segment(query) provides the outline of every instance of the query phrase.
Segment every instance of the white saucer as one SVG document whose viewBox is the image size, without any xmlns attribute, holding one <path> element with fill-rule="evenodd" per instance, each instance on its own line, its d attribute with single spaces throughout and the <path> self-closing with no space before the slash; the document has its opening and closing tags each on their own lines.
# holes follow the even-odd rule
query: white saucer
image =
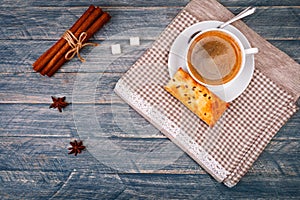
<svg viewBox="0 0 300 200">
<path fill-rule="evenodd" d="M 188 44 L 188 40 L 193 33 L 200 30 L 204 30 L 210 28 L 214 28 L 223 23 L 219 21 L 204 21 L 195 24 L 191 26 L 186 29 L 177 37 L 172 45 L 170 50 L 168 62 L 168 66 L 170 77 L 173 77 L 177 70 L 181 67 L 187 72 L 186 62 L 185 57 Z M 219 88 L 212 87 L 208 87 L 209 90 L 218 96 L 223 100 L 227 102 L 231 102 L 241 94 L 246 89 L 250 82 L 253 75 L 254 69 L 254 54 L 246 55 L 245 66 L 240 76 L 231 83 L 223 87 L 217 87 Z M 243 45 L 246 49 L 251 47 L 251 46 L 246 37 L 236 28 L 230 25 L 223 29 L 225 29 L 231 32 L 237 36 L 240 40 Z"/>
</svg>

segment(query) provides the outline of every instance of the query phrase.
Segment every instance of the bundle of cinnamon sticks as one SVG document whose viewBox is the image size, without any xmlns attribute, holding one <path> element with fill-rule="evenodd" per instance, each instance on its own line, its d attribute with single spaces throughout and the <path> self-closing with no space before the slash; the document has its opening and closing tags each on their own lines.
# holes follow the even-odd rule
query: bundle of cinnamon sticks
<svg viewBox="0 0 300 200">
<path fill-rule="evenodd" d="M 46 75 L 50 77 L 67 61 L 66 54 L 74 47 L 68 43 L 68 42 L 63 36 L 49 49 L 37 59 L 35 63 L 33 63 L 33 69 L 43 75 Z M 75 42 L 84 32 L 85 36 L 82 42 L 83 44 L 87 42 L 104 24 L 108 22 L 111 17 L 107 12 L 103 12 L 101 8 L 90 5 L 88 9 L 84 13 L 75 23 L 68 31 L 71 35 L 76 37 Z"/>
</svg>

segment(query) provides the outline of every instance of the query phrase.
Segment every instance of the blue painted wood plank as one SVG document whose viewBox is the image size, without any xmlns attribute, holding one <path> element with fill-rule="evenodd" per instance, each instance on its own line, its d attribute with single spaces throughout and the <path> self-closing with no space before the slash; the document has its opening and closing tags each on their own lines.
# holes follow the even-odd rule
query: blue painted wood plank
<svg viewBox="0 0 300 200">
<path fill-rule="evenodd" d="M 57 75 L 55 79 L 49 79 L 48 77 L 44 77 L 39 74 L 35 73 L 27 73 L 13 74 L 9 73 L 7 74 L 1 73 L 0 76 L 0 102 L 13 103 L 46 103 L 50 105 L 52 101 L 50 96 L 67 96 L 67 98 L 71 98 L 73 84 L 76 77 L 76 75 L 62 74 Z M 20 86 L 15 79 L 23 82 Z"/>
<path fill-rule="evenodd" d="M 87 109 L 91 109 L 95 110 L 98 123 L 102 126 L 103 131 L 113 135 L 108 136 L 131 138 L 158 138 L 167 138 L 152 126 L 150 126 L 148 122 L 134 110 L 124 102 L 117 103 L 111 102 L 107 98 L 107 103 L 93 103 L 87 104 L 78 102 L 68 107 L 61 113 L 56 110 L 49 109 L 50 103 L 38 103 L 32 104 L 28 103 L 20 104 L 5 103 L 0 104 L 0 137 L 33 137 L 56 138 L 74 137 L 77 136 L 77 130 L 78 126 L 74 120 L 74 108 L 79 112 L 83 112 Z M 284 125 L 274 139 L 275 141 L 286 140 L 299 140 L 300 111 L 298 111 L 289 119 L 288 123 Z M 129 121 L 124 120 L 126 117 Z"/>
<path fill-rule="evenodd" d="M 84 198 L 88 198 L 90 194 L 99 195 L 105 192 L 109 195 L 115 195 L 115 193 L 106 188 L 116 179 L 114 177 L 103 185 L 102 178 L 110 177 L 104 174 L 109 173 L 110 170 L 102 165 L 90 155 L 88 149 L 77 157 L 67 155 L 66 149 L 68 146 L 69 138 L 58 139 L 40 136 L 36 138 L 30 137 L 25 138 L 13 137 L 1 138 L 1 143 L 0 154 L 1 164 L 0 173 L 5 193 L 10 199 L 17 194 L 17 198 L 32 198 L 37 196 L 42 199 L 46 195 L 53 194 L 58 198 L 64 198 L 68 195 L 72 196 L 79 183 L 82 192 L 78 195 Z M 299 153 L 299 134 L 295 135 L 298 139 L 291 139 L 289 133 L 287 133 L 286 139 L 281 139 L 276 136 L 277 140 L 273 140 L 262 155 L 239 185 L 232 190 L 236 192 L 228 192 L 227 197 L 241 198 L 245 195 L 255 198 L 261 195 L 271 195 L 270 190 L 276 191 L 281 184 L 280 192 L 277 195 L 278 198 L 288 195 L 292 197 L 297 197 L 298 191 L 296 186 L 299 182 L 299 168 L 296 157 Z M 120 198 L 133 197 L 162 197 L 171 198 L 184 197 L 189 194 L 193 194 L 200 190 L 207 190 L 210 195 L 214 195 L 210 192 L 216 187 L 220 189 L 217 190 L 221 195 L 227 191 L 233 191 L 217 183 L 208 175 L 194 162 L 185 155 L 179 159 L 174 163 L 155 173 L 137 174 L 120 173 L 124 190 L 120 194 Z M 145 143 L 145 139 L 138 140 L 124 138 L 120 144 L 124 148 L 130 149 L 134 151 L 140 150 Z M 34 183 L 36 190 L 40 187 L 41 193 L 25 193 L 24 189 L 32 187 Z M 52 185 L 54 180 L 49 182 L 45 177 L 50 176 L 53 180 L 53 170 L 55 173 L 56 179 L 56 184 Z M 89 188 L 104 188 L 105 189 L 94 193 Z M 164 188 L 165 194 L 155 190 L 154 186 L 160 188 Z M 95 177 L 101 178 L 96 181 L 82 181 Z M 174 186 L 178 193 L 173 195 L 172 190 Z M 64 179 L 67 175 L 65 174 L 77 174 Z M 197 190 L 189 184 L 197 185 Z M 57 184 L 64 187 L 60 190 Z M 251 194 L 259 189 L 259 193 Z M 205 194 L 197 193 L 199 197 Z M 153 145 L 154 140 L 149 144 Z M 261 187 L 264 185 L 269 187 Z"/>
<path fill-rule="evenodd" d="M 289 198 L 294 199 L 298 199 L 300 194 L 298 189 L 299 181 L 299 177 L 286 177 L 280 176 L 275 178 L 271 177 L 262 177 L 259 179 L 255 176 L 246 176 L 249 178 L 243 180 L 237 187 L 230 189 L 222 185 L 217 183 L 211 178 L 206 175 L 170 175 L 166 174 L 162 175 L 137 174 L 105 175 L 99 174 L 95 171 L 85 172 L 76 171 L 71 173 L 66 184 L 62 184 L 62 178 L 56 178 L 57 174 L 53 174 L 49 173 L 47 181 L 52 181 L 52 185 L 44 184 L 43 187 L 51 187 L 40 190 L 31 190 L 36 184 L 24 184 L 23 190 L 18 187 L 16 189 L 12 189 L 19 185 L 12 184 L 5 188 L 2 193 L 5 199 L 43 199 L 51 197 L 55 199 L 246 199 L 268 198 L 277 199 L 284 199 Z M 32 179 L 39 180 L 41 178 L 32 173 Z M 81 179 L 81 182 L 72 182 L 77 179 Z M 14 192 L 12 196 L 10 192 Z"/>
<path fill-rule="evenodd" d="M 35 1 L 30 1 L 22 2 L 22 4 L 16 4 L 14 1 L 10 0 L 5 0 L 5 1 L 2 5 L 2 6 L 6 5 L 8 7 L 19 7 L 23 6 L 30 7 L 68 7 L 72 10 L 72 7 L 87 7 L 91 4 L 94 4 L 95 6 L 108 7 L 182 7 L 186 5 L 189 1 L 190 0 L 182 0 L 162 1 L 149 1 L 137 0 L 133 1 L 127 0 L 114 0 L 106 1 L 100 0 L 86 1 L 80 1 L 72 0 L 64 1 L 54 0 L 46 2 L 41 0 Z"/>
<path fill-rule="evenodd" d="M 145 39 L 145 40 L 141 39 L 141 46 L 133 48 L 133 51 L 123 53 L 117 58 L 115 58 L 112 63 L 111 61 L 113 57 L 111 53 L 111 45 L 116 43 L 123 44 L 127 47 L 129 47 L 128 41 L 129 37 L 128 35 L 128 39 L 107 41 L 93 40 L 93 41 L 98 43 L 102 46 L 96 47 L 87 47 L 81 50 L 81 55 L 88 60 L 86 63 L 81 63 L 76 57 L 71 61 L 64 64 L 58 72 L 78 72 L 81 67 L 81 72 L 99 72 L 122 73 L 126 72 L 131 65 L 137 60 L 152 43 L 154 40 Z M 35 73 L 32 67 L 32 65 L 38 57 L 55 43 L 55 41 L 22 41 L 22 45 L 20 47 L 20 41 L 8 40 L 10 41 L 3 41 L 0 45 L 0 53 L 2 56 L 0 62 L 0 73 Z M 269 42 L 287 54 L 300 64 L 300 53 L 298 50 L 300 44 L 300 40 L 269 40 Z M 97 53 L 99 52 L 96 48 L 105 48 L 106 50 L 100 55 Z M 44 81 L 48 79 L 39 76 L 31 75 Z M 85 65 L 95 67 L 88 67 L 96 70 L 85 70 Z"/>
<path fill-rule="evenodd" d="M 119 199 L 135 198 L 164 199 L 243 199 L 247 198 L 251 199 L 264 198 L 269 197 L 278 199 L 287 197 L 294 198 L 299 198 L 299 192 L 297 189 L 300 181 L 298 177 L 288 177 L 280 176 L 275 179 L 266 177 L 259 178 L 249 175 L 236 187 L 232 189 L 226 188 L 222 185 L 217 183 L 209 177 L 202 175 L 137 175 L 131 174 L 133 175 L 121 175 L 123 183 L 130 186 L 119 196 Z"/>
<path fill-rule="evenodd" d="M 1 21 L 0 22 L 0 39 L 5 40 L 9 39 L 34 40 L 57 40 L 76 20 L 84 11 L 85 8 L 77 7 L 66 12 L 66 8 L 46 7 L 24 7 L 20 8 L 10 8 L 10 10 L 0 10 Z M 161 28 L 161 32 L 179 12 L 182 8 L 164 7 L 147 9 L 137 8 L 109 8 L 105 10 L 110 13 L 112 17 L 109 23 L 102 28 L 95 36 L 96 39 L 101 38 L 107 38 L 119 33 L 132 29 L 151 27 Z M 299 39 L 299 7 L 258 7 L 255 14 L 244 19 L 244 22 L 264 37 L 268 39 Z M 229 9 L 236 14 L 244 8 L 230 8 Z"/>
<path fill-rule="evenodd" d="M 11 0 L 5 0 L 1 6 L 4 7 L 20 7 L 24 6 L 30 7 L 28 6 L 43 7 L 76 7 L 80 6 L 81 7 L 83 6 L 88 7 L 91 3 L 98 6 L 111 7 L 183 7 L 191 0 L 182 0 L 160 1 L 155 1 L 133 0 L 135 1 L 127 0 L 112 0 L 108 1 L 98 0 L 93 0 L 92 2 L 78 1 L 74 0 L 62 1 L 57 0 L 47 1 L 38 0 L 34 1 L 30 1 L 22 2 L 22 4 L 18 4 Z M 300 1 L 298 0 L 264 1 L 259 1 L 237 0 L 217 0 L 221 3 L 226 6 L 300 6 Z"/>
<path fill-rule="evenodd" d="M 57 190 L 61 187 L 68 177 L 68 173 L 55 171 L 50 172 L 46 172 L 38 171 L 40 172 L 30 171 L 0 171 L 0 182 L 1 184 L 0 189 L 1 199 L 7 200 L 10 199 L 47 199 Z"/>
<path fill-rule="evenodd" d="M 0 10 L 0 15 L 2 19 L 0 22 L 1 27 L 0 30 L 0 39 L 13 39 L 56 40 L 68 29 L 69 29 L 82 14 L 86 10 L 83 8 L 77 8 L 65 11 L 65 9 L 49 7 L 28 7 L 24 8 L 12 8 L 8 11 Z M 147 10 L 137 8 L 123 9 L 114 8 L 106 9 L 112 17 L 110 21 L 98 32 L 96 36 L 107 37 L 129 29 L 145 27 L 165 27 L 176 15 L 181 9 L 179 8 L 172 8 L 164 7 L 166 8 L 145 9 Z"/>
<path fill-rule="evenodd" d="M 71 112 L 72 110 L 71 106 L 66 108 L 62 114 L 57 109 L 55 110 L 49 109 L 50 102 L 49 104 L 1 104 L 0 109 L 0 137 L 42 137 L 46 138 L 48 137 L 51 142 L 51 138 L 59 138 L 72 137 L 76 132 Z"/>
<path fill-rule="evenodd" d="M 68 154 L 70 145 L 69 142 L 79 138 L 77 136 L 71 137 L 48 137 L 39 135 L 41 136 L 13 137 L 1 137 L 0 158 L 0 172 L 11 171 L 11 172 L 16 171 L 22 174 L 22 171 L 27 172 L 59 172 L 69 173 L 74 169 L 87 169 L 91 168 L 99 171 L 99 173 L 113 173 L 117 171 L 106 165 L 104 165 L 99 162 L 89 153 L 88 148 L 93 148 L 88 146 L 86 150 L 76 156 Z M 5 183 L 5 178 L 1 180 Z"/>
</svg>

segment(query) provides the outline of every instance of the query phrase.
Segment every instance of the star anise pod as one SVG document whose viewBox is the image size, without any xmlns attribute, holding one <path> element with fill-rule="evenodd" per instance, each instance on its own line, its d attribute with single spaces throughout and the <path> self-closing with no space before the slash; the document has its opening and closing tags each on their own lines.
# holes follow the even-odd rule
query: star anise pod
<svg viewBox="0 0 300 200">
<path fill-rule="evenodd" d="M 61 98 L 59 97 L 57 98 L 53 96 L 51 96 L 51 97 L 53 101 L 53 102 L 50 106 L 49 108 L 58 108 L 59 112 L 62 112 L 62 109 L 69 105 L 69 103 L 65 102 L 66 97 L 61 97 Z"/>
<path fill-rule="evenodd" d="M 72 154 L 74 153 L 76 157 L 78 155 L 76 154 L 83 152 L 81 151 L 85 149 L 85 146 L 83 146 L 83 142 L 81 141 L 77 142 L 77 140 L 72 141 L 74 142 L 70 142 L 70 143 L 72 147 L 68 148 L 68 150 L 72 150 L 67 154 Z"/>
</svg>

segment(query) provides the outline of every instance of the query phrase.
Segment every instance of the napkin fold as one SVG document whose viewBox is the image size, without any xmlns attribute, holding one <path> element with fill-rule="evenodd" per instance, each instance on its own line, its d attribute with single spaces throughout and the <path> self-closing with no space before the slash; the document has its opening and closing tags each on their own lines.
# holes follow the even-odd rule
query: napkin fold
<svg viewBox="0 0 300 200">
<path fill-rule="evenodd" d="M 202 1 L 198 0 L 193 0 L 180 12 L 162 33 L 157 40 L 136 62 L 115 85 L 115 92 L 124 100 L 182 149 L 218 181 L 223 183 L 229 187 L 236 185 L 249 169 L 273 137 L 286 122 L 297 110 L 295 103 L 300 93 L 300 66 L 288 56 L 261 37 L 241 21 L 235 22 L 234 26 L 244 33 L 253 47 L 257 47 L 261 50 L 255 57 L 255 67 L 254 74 L 250 84 L 240 97 L 232 102 L 229 108 L 214 127 L 210 128 L 182 104 L 162 88 L 169 81 L 168 62 L 168 56 L 171 45 L 176 38 L 183 30 L 197 22 L 208 20 L 215 20 L 224 21 L 234 16 L 232 13 L 215 0 Z M 291 79 L 289 73 L 295 74 Z"/>
</svg>

